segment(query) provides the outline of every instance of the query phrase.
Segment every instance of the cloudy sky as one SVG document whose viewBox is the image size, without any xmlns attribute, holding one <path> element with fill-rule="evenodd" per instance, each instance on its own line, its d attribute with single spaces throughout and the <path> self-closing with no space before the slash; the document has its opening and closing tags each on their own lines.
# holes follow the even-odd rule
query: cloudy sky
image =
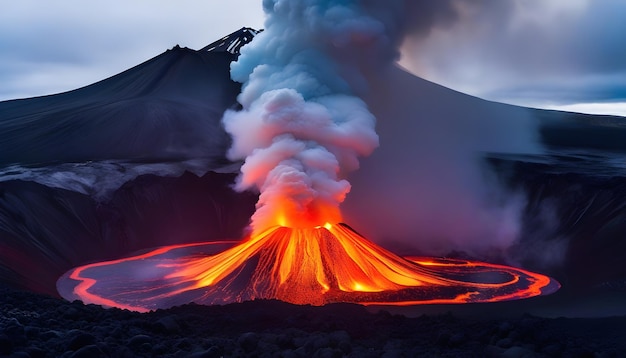
<svg viewBox="0 0 626 358">
<path fill-rule="evenodd" d="M 416 74 L 455 89 L 489 99 L 533 106 L 570 109 L 585 112 L 626 114 L 626 0 L 431 0 L 427 1 L 409 1 L 409 34 L 403 47 L 401 64 Z M 0 100 L 37 96 L 74 89 L 111 76 L 155 56 L 177 44 L 198 49 L 219 38 L 244 26 L 259 28 L 264 24 L 260 0 L 182 0 L 177 2 L 161 0 L 112 0 L 99 2 L 78 0 L 0 0 Z"/>
<path fill-rule="evenodd" d="M 177 1 L 155 0 L 120 0 L 98 1 L 70 0 L 0 0 L 0 100 L 50 94 L 77 88 L 116 74 L 155 56 L 176 45 L 199 49 L 220 38 L 245 26 L 259 28 L 263 26 L 263 14 L 260 0 L 183 0 Z"/>
</svg>

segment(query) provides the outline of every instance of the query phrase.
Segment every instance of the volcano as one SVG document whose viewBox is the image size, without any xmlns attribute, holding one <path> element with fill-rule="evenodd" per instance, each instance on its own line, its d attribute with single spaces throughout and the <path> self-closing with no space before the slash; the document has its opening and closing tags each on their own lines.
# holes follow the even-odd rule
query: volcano
<svg viewBox="0 0 626 358">
<path fill-rule="evenodd" d="M 258 199 L 251 193 L 235 193 L 229 188 L 241 163 L 229 162 L 225 154 L 230 142 L 219 121 L 225 110 L 238 107 L 237 96 L 241 86 L 229 79 L 229 65 L 238 55 L 229 51 L 228 41 L 200 51 L 176 47 L 116 76 L 77 90 L 50 96 L 0 102 L 0 282 L 57 297 L 56 280 L 70 269 L 95 262 L 110 263 L 150 247 L 169 247 L 191 253 L 194 259 L 213 257 L 238 245 L 238 240 L 223 242 L 223 238 L 240 238 Z M 624 280 L 622 231 L 625 216 L 623 175 L 617 161 L 625 143 L 622 118 L 539 110 L 494 103 L 458 93 L 416 77 L 397 67 L 374 76 L 379 98 L 371 94 L 366 100 L 377 118 L 382 145 L 351 178 L 353 189 L 343 208 L 344 218 L 377 243 L 385 242 L 383 234 L 414 223 L 405 217 L 415 211 L 398 209 L 398 202 L 414 203 L 422 199 L 415 183 L 420 174 L 416 167 L 396 163 L 411 163 L 420 149 L 420 130 L 402 108 L 412 108 L 437 118 L 468 116 L 469 120 L 479 117 L 530 118 L 540 123 L 539 141 L 553 151 L 534 156 L 494 155 L 490 163 L 511 174 L 513 184 L 526 188 L 530 195 L 523 220 L 526 231 L 516 249 L 523 253 L 527 247 L 546 254 L 545 245 L 564 242 L 562 266 L 547 267 L 532 257 L 520 255 L 522 266 L 546 272 L 572 287 L 619 287 Z M 542 208 L 556 202 L 554 215 L 562 222 L 545 235 L 534 235 Z M 434 264 L 408 256 L 398 260 L 414 268 L 418 274 L 429 273 Z M 520 272 L 495 274 L 487 283 L 505 283 Z M 185 259 L 157 268 L 169 274 L 185 267 Z M 433 260 L 444 270 L 466 261 Z M 385 302 L 380 293 L 369 292 L 369 302 Z M 192 242 L 210 242 L 194 254 Z M 196 287 L 189 290 L 194 299 L 200 294 Z M 89 268 L 78 273 L 88 278 Z M 400 186 L 402 194 L 388 190 Z M 492 128 L 479 127 L 471 130 L 488 131 Z M 125 304 L 136 305 L 130 296 Z M 415 239 L 423 234 L 414 229 Z M 104 294 L 94 286 L 95 295 Z M 452 221 L 440 225 L 454 226 Z M 113 273 L 102 269 L 105 276 Z"/>
<path fill-rule="evenodd" d="M 492 302 L 525 298 L 552 293 L 560 287 L 557 282 L 545 276 L 509 267 L 478 262 L 428 258 L 402 258 L 368 241 L 345 224 L 327 225 L 310 229 L 272 228 L 220 252 L 215 251 L 230 243 L 222 242 L 194 244 L 161 248 L 135 257 L 88 265 L 71 270 L 58 280 L 57 286 L 62 296 L 71 301 L 77 299 L 84 302 L 133 310 L 142 312 L 179 305 L 190 302 L 211 305 L 259 299 L 276 299 L 290 303 L 320 305 L 338 302 L 350 302 L 369 305 L 410 305 L 430 303 L 453 303 Z"/>
</svg>

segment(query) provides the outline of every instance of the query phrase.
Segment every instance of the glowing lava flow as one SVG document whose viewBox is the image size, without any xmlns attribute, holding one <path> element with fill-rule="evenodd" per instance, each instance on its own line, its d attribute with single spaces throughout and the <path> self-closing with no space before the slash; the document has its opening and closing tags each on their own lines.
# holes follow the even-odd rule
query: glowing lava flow
<svg viewBox="0 0 626 358">
<path fill-rule="evenodd" d="M 84 302 L 139 311 L 146 311 L 193 302 L 200 304 L 220 304 L 257 299 L 277 299 L 291 303 L 320 305 L 333 302 L 350 302 L 364 304 L 402 305 L 485 302 L 519 299 L 555 292 L 560 286 L 557 282 L 546 276 L 511 267 L 470 261 L 412 257 L 402 258 L 368 241 L 343 224 L 328 225 L 304 230 L 276 226 L 242 242 L 225 241 L 164 247 L 135 257 L 87 265 L 73 269 L 60 278 L 57 284 L 60 294 L 68 300 L 80 299 Z"/>
</svg>

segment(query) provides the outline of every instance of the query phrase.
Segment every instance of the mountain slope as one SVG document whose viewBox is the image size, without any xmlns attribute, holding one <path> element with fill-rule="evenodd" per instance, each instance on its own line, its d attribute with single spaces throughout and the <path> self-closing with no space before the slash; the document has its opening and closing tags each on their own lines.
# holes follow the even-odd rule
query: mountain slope
<svg viewBox="0 0 626 358">
<path fill-rule="evenodd" d="M 176 47 L 135 67 L 103 81 L 72 91 L 55 95 L 18 100 L 0 102 L 0 166 L 11 164 L 33 164 L 42 165 L 48 163 L 119 159 L 130 160 L 176 160 L 201 157 L 220 161 L 230 141 L 221 128 L 221 116 L 225 109 L 235 105 L 235 98 L 241 86 L 231 81 L 229 75 L 229 64 L 236 56 L 227 52 L 204 52 Z"/>
</svg>

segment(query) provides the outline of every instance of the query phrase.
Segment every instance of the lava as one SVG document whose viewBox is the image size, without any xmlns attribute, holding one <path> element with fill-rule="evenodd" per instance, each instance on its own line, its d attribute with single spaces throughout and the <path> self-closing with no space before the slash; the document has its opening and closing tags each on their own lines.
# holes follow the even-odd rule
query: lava
<svg viewBox="0 0 626 358">
<path fill-rule="evenodd" d="M 404 305 L 491 302 L 526 298 L 554 292 L 561 286 L 556 281 L 546 276 L 516 268 L 474 261 L 418 257 L 400 257 L 367 240 L 345 224 L 325 225 L 309 228 L 292 228 L 276 226 L 241 241 L 223 241 L 163 247 L 137 256 L 87 265 L 73 269 L 60 278 L 57 285 L 60 294 L 67 299 L 143 312 L 193 302 L 199 304 L 222 304 L 258 299 L 276 299 L 296 304 L 321 305 L 334 302 L 349 302 L 367 305 Z"/>
</svg>

